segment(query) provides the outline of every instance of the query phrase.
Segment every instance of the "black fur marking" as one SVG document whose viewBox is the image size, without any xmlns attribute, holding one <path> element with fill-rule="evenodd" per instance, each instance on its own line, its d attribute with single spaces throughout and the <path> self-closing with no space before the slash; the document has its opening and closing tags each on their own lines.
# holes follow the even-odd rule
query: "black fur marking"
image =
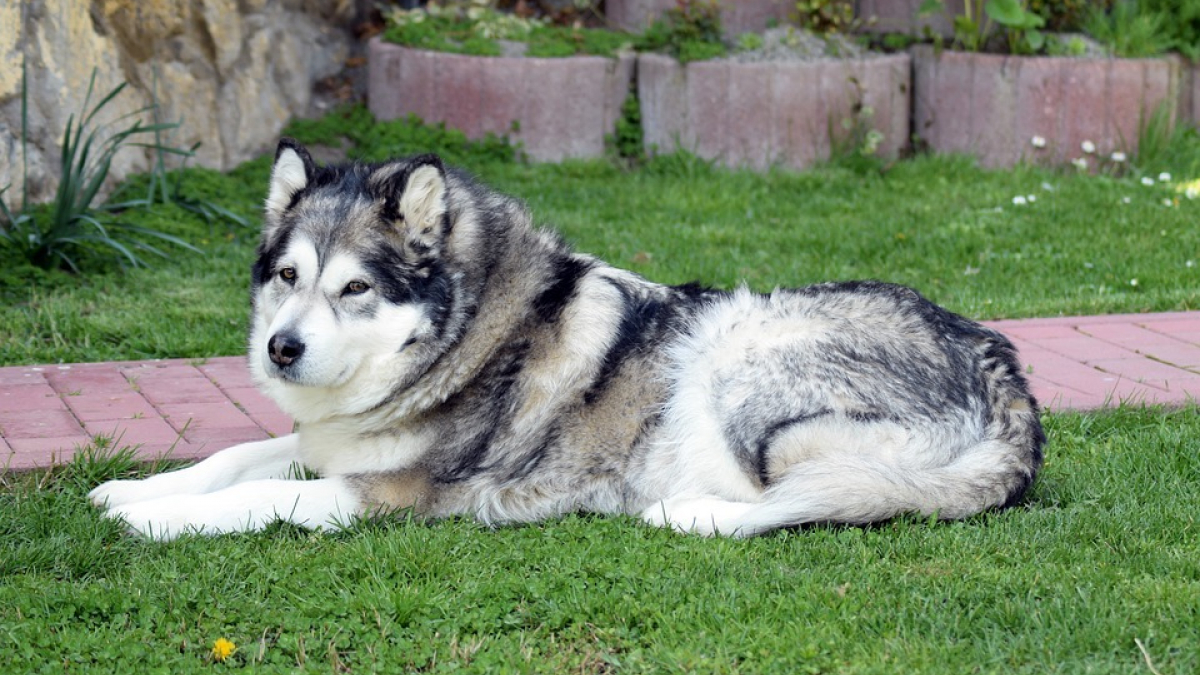
<svg viewBox="0 0 1200 675">
<path fill-rule="evenodd" d="M 799 415 L 776 422 L 767 427 L 762 433 L 751 456 L 748 448 L 738 452 L 739 458 L 746 464 L 752 464 L 761 484 L 765 487 L 769 485 L 770 479 L 768 468 L 769 454 L 772 444 L 779 434 L 792 428 L 832 414 L 832 409 L 821 409 L 814 412 Z"/>
<path fill-rule="evenodd" d="M 552 447 L 558 446 L 559 438 L 559 432 L 558 428 L 552 428 L 545 436 L 540 444 L 533 450 L 515 461 L 509 463 L 513 470 L 505 478 L 505 482 L 514 482 L 527 477 L 533 473 L 549 455 Z"/>
<path fill-rule="evenodd" d="M 625 359 L 656 336 L 655 328 L 662 312 L 666 309 L 664 304 L 659 298 L 638 297 L 619 283 L 608 280 L 622 295 L 624 300 L 622 317 L 616 332 L 616 337 L 607 352 L 597 375 L 592 385 L 584 395 L 584 401 L 588 404 L 594 403 L 603 392 L 609 382 Z"/>
<path fill-rule="evenodd" d="M 257 257 L 252 267 L 252 278 L 255 284 L 259 286 L 265 285 L 271 281 L 276 271 L 275 267 L 280 256 L 287 246 L 294 231 L 293 227 L 285 225 L 280 227 L 277 235 L 269 242 L 264 241 L 259 244 L 257 252 Z"/>
<path fill-rule="evenodd" d="M 540 320 L 545 323 L 555 323 L 559 318 L 562 311 L 575 295 L 579 282 L 588 271 L 592 269 L 593 264 L 571 254 L 556 259 L 550 276 L 551 282 L 538 296 L 532 304 Z"/>
<path fill-rule="evenodd" d="M 523 370 L 531 345 L 530 341 L 521 341 L 507 346 L 476 379 L 477 384 L 451 397 L 444 405 L 459 411 L 453 416 L 464 421 L 463 426 L 474 436 L 460 443 L 448 442 L 448 445 L 461 445 L 467 447 L 458 456 L 442 465 L 431 468 L 435 482 L 450 483 L 463 481 L 493 468 L 487 461 L 493 440 L 502 427 L 501 422 L 508 412 L 503 406 Z"/>
<path fill-rule="evenodd" d="M 877 411 L 865 410 L 849 410 L 844 413 L 845 417 L 853 422 L 866 424 L 883 422 L 884 421 L 895 421 L 894 416 L 889 416 Z"/>
<path fill-rule="evenodd" d="M 1004 509 L 1013 507 L 1019 505 L 1026 495 L 1034 480 L 1034 472 L 1021 473 L 1019 477 L 1020 482 L 1016 485 L 999 508 Z M 1034 466 L 1040 466 L 1040 443 L 1034 453 L 1039 457 L 1038 463 Z"/>
<path fill-rule="evenodd" d="M 609 382 L 626 359 L 649 348 L 662 344 L 666 336 L 702 305 L 726 294 L 693 284 L 667 288 L 667 294 L 660 296 L 639 296 L 618 281 L 608 279 L 609 283 L 623 295 L 623 314 L 613 342 L 592 385 L 584 395 L 584 402 L 591 405 L 602 395 Z"/>
</svg>

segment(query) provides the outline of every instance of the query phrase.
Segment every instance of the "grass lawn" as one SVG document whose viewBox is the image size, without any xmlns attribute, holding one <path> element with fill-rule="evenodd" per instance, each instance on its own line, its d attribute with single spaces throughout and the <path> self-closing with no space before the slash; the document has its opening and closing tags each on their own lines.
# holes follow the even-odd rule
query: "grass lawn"
<svg viewBox="0 0 1200 675">
<path fill-rule="evenodd" d="M 191 672 L 243 668 L 257 672 L 334 672 L 1065 673 L 1200 673 L 1200 460 L 1198 411 L 1127 408 L 1103 413 L 1047 415 L 1047 468 L 1023 507 L 952 524 L 905 518 L 869 528 L 816 527 L 743 541 L 676 536 L 626 518 L 571 517 L 541 525 L 487 530 L 465 519 L 421 525 L 395 518 L 361 523 L 346 532 L 314 534 L 278 525 L 265 533 L 150 544 L 127 537 L 85 504 L 84 493 L 100 481 L 157 468 L 133 466 L 125 457 L 85 456 L 54 472 L 0 476 L 0 672 Z M 532 166 L 496 160 L 450 139 L 444 150 L 492 184 L 526 198 L 541 222 L 554 224 L 581 248 L 665 282 L 748 283 L 757 289 L 868 276 L 915 285 L 939 303 L 976 318 L 1191 309 L 1200 304 L 1200 204 L 1130 178 L 1089 177 L 1031 168 L 985 173 L 964 159 L 923 157 L 867 174 L 834 166 L 799 174 L 727 172 L 678 156 L 629 172 L 601 162 Z M 181 253 L 149 270 L 101 271 L 78 277 L 7 264 L 0 272 L 0 365 L 238 354 L 244 351 L 248 277 L 256 232 L 200 221 L 181 209 L 167 206 L 135 217 L 201 245 L 206 255 Z M 252 217 L 264 196 L 269 163 L 259 159 L 227 175 L 196 170 L 187 176 L 192 191 Z M 1147 171 L 1192 178 L 1200 152 L 1175 153 Z M 386 138 L 396 127 L 371 125 L 382 138 L 354 139 L 377 156 L 416 148 Z M 219 637 L 238 645 L 223 664 L 210 655 Z M 308 124 L 292 131 L 320 141 L 322 128 Z"/>
</svg>

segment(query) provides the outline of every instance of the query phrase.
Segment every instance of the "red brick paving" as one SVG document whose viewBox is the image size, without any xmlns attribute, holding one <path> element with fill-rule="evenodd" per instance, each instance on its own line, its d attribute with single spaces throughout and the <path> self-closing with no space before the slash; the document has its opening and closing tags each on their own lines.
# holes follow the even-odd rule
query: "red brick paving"
<svg viewBox="0 0 1200 675">
<path fill-rule="evenodd" d="M 96 434 L 116 437 L 120 446 L 136 446 L 140 457 L 198 459 L 237 443 L 291 433 L 292 421 L 254 387 L 243 356 L 206 359 L 0 367 L 0 469 L 27 469 L 68 461 L 77 449 L 89 445 Z M 1036 397 L 1050 411 L 1095 409 L 1120 403 L 1182 405 L 1200 400 L 1200 312 L 1171 313 L 999 321 L 988 324 L 1008 335 L 1017 344 Z"/>
<path fill-rule="evenodd" d="M 990 322 L 991 326 L 1007 334 L 1018 345 L 1036 395 L 1043 405 L 1053 410 L 1097 408 L 1121 403 L 1180 405 L 1200 400 L 1200 312 L 1073 317 Z"/>
</svg>

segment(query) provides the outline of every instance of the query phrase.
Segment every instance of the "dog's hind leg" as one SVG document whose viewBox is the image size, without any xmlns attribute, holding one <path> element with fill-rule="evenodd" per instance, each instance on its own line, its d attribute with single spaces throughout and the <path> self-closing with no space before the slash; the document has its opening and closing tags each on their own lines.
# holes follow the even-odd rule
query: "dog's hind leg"
<svg viewBox="0 0 1200 675">
<path fill-rule="evenodd" d="M 89 492 L 89 499 L 96 506 L 110 508 L 175 495 L 189 495 L 209 493 L 246 481 L 290 477 L 300 465 L 298 435 L 292 434 L 287 436 L 237 445 L 219 452 L 196 464 L 179 470 L 154 475 L 142 480 L 113 480 L 102 484 Z"/>
<path fill-rule="evenodd" d="M 755 536 L 778 528 L 809 523 L 864 524 L 889 519 L 907 512 L 947 519 L 957 519 L 1013 504 L 1031 483 L 1034 469 L 1022 457 L 1021 453 L 1001 440 L 985 440 L 941 466 L 922 466 L 856 454 L 819 457 L 790 466 L 764 493 L 760 503 L 732 506 L 716 504 L 710 516 L 714 532 L 736 536 Z M 707 534 L 703 501 L 684 502 L 670 520 L 677 528 L 691 518 L 697 523 L 691 530 Z"/>
<path fill-rule="evenodd" d="M 719 535 L 740 536 L 739 528 L 746 515 L 761 505 L 753 503 L 731 501 L 715 497 L 677 496 L 657 502 L 642 512 L 641 517 L 650 524 L 662 527 L 669 527 L 679 532 L 699 534 L 706 536 Z"/>
</svg>

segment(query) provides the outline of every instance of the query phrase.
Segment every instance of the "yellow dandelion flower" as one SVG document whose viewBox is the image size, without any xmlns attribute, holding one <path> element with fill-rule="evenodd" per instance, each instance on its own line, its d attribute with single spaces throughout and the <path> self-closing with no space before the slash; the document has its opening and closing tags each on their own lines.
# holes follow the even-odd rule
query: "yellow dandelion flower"
<svg viewBox="0 0 1200 675">
<path fill-rule="evenodd" d="M 236 651 L 237 647 L 232 641 L 222 637 L 217 639 L 214 643 L 211 653 L 215 660 L 223 662 Z"/>
</svg>

